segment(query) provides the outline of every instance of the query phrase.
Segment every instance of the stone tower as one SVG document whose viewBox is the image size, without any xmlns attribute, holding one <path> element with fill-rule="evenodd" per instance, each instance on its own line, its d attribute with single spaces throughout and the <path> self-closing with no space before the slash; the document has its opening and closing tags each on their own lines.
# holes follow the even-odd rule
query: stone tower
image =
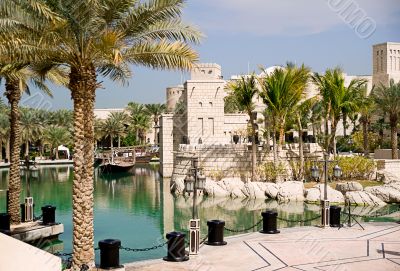
<svg viewBox="0 0 400 271">
<path fill-rule="evenodd" d="M 191 71 L 191 79 L 186 81 L 184 86 L 185 90 L 183 93 L 183 102 L 185 105 L 184 119 L 186 123 L 184 133 L 190 144 L 211 144 L 219 142 L 223 136 L 224 118 L 224 90 L 225 82 L 222 78 L 221 73 L 221 68 L 218 64 L 212 63 L 203 63 L 197 65 L 197 67 Z"/>
<path fill-rule="evenodd" d="M 166 99 L 167 97 L 166 104 L 167 112 L 169 112 L 173 113 L 175 109 L 177 103 L 181 101 L 182 100 L 182 96 L 184 89 L 183 85 L 179 85 L 181 86 L 172 87 L 168 87 L 166 90 Z"/>
<path fill-rule="evenodd" d="M 389 85 L 389 81 L 392 79 L 396 82 L 400 82 L 400 43 L 390 42 L 385 43 L 373 45 L 373 85 L 379 85 L 381 83 L 387 86 Z"/>
</svg>

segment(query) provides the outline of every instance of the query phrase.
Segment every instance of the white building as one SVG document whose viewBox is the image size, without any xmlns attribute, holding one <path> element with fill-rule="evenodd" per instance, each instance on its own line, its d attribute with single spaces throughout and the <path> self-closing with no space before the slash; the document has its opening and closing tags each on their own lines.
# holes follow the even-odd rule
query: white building
<svg viewBox="0 0 400 271">
<path fill-rule="evenodd" d="M 191 77 L 183 85 L 167 88 L 166 92 L 167 98 L 166 104 L 170 114 L 162 115 L 160 136 L 161 144 L 161 173 L 165 176 L 171 176 L 174 163 L 174 152 L 178 151 L 181 144 L 191 145 L 195 148 L 197 144 L 208 145 L 233 144 L 233 135 L 241 130 L 245 130 L 248 124 L 249 117 L 245 114 L 224 114 L 224 98 L 227 94 L 225 87 L 228 81 L 223 79 L 220 65 L 213 63 L 202 63 L 191 71 Z M 344 74 L 346 86 L 355 78 L 365 78 L 368 82 L 367 87 L 369 93 L 374 84 L 382 83 L 386 86 L 392 77 L 395 81 L 400 81 L 400 43 L 386 43 L 373 46 L 373 75 L 350 75 Z M 262 113 L 265 108 L 260 98 L 255 98 L 257 117 L 262 119 Z M 317 86 L 310 83 L 306 92 L 308 98 L 318 94 Z M 343 135 L 343 124 L 339 123 L 337 129 L 337 135 Z M 271 73 L 278 67 L 274 66 L 266 69 L 265 73 Z M 241 76 L 232 76 L 230 80 L 237 80 Z M 261 121 L 259 128 L 263 126 Z M 350 132 L 352 127 L 348 127 Z"/>
</svg>

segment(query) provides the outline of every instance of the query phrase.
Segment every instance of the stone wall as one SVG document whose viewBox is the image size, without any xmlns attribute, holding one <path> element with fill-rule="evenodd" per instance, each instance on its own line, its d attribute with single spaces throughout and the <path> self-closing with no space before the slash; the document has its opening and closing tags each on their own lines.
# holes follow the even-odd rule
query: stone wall
<svg viewBox="0 0 400 271">
<path fill-rule="evenodd" d="M 180 145 L 179 151 L 176 154 L 174 166 L 173 179 L 178 178 L 184 178 L 188 171 L 191 165 L 191 159 L 194 157 L 199 157 L 200 165 L 203 169 L 206 175 L 220 173 L 226 176 L 240 175 L 240 173 L 249 172 L 251 169 L 251 150 L 249 150 L 247 144 L 237 144 L 239 145 L 231 144 L 219 145 Z M 273 161 L 273 156 L 272 152 L 268 153 L 261 149 L 258 150 L 258 163 L 266 161 Z"/>
<path fill-rule="evenodd" d="M 392 157 L 392 150 L 390 149 L 376 149 L 374 152 L 374 159 L 391 159 Z M 400 158 L 400 150 L 398 150 L 399 156 Z"/>
<path fill-rule="evenodd" d="M 174 156 L 173 151 L 173 114 L 163 114 L 160 118 L 160 126 L 163 128 L 160 131 L 160 174 L 167 177 L 171 176 L 173 171 Z"/>
<path fill-rule="evenodd" d="M 400 174 L 400 159 L 396 159 L 398 160 L 376 160 L 378 164 L 378 169 L 380 170 L 384 170 L 393 174 L 398 175 Z"/>
</svg>

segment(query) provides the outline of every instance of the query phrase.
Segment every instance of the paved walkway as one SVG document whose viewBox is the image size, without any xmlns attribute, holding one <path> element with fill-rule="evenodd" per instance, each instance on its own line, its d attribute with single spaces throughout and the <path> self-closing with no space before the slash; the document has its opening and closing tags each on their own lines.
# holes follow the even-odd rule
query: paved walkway
<svg viewBox="0 0 400 271">
<path fill-rule="evenodd" d="M 216 247 L 203 245 L 200 249 L 200 254 L 195 257 L 191 256 L 189 261 L 181 263 L 174 263 L 157 260 L 129 264 L 125 265 L 127 271 L 139 270 L 150 271 L 211 270 L 257 270 L 270 271 L 274 270 L 289 271 L 299 270 L 308 271 L 400 271 L 400 224 L 392 223 L 364 223 L 365 231 L 357 225 L 340 229 L 334 228 L 323 229 L 316 227 L 307 227 L 282 229 L 280 234 L 272 235 L 257 233 L 252 233 L 226 238 L 227 246 Z"/>
</svg>

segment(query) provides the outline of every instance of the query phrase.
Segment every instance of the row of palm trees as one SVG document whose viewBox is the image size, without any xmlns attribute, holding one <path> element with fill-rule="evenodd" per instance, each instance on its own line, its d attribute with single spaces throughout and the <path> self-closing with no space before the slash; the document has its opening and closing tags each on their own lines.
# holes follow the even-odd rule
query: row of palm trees
<svg viewBox="0 0 400 271">
<path fill-rule="evenodd" d="M 195 28 L 181 21 L 181 17 L 185 0 L 164 0 L 142 1 L 120 0 L 9 0 L 0 2 L 0 76 L 5 82 L 5 95 L 10 105 L 10 140 L 9 209 L 12 223 L 20 223 L 19 198 L 20 192 L 19 157 L 21 141 L 19 103 L 23 91 L 28 91 L 28 83 L 32 82 L 36 86 L 48 91 L 44 81 L 51 80 L 66 86 L 70 91 L 74 106 L 73 113 L 74 175 L 72 195 L 73 199 L 73 247 L 72 270 L 79 270 L 83 265 L 94 266 L 93 192 L 94 128 L 94 107 L 96 90 L 102 86 L 99 76 L 126 84 L 131 75 L 131 65 L 141 65 L 152 68 L 190 70 L 198 59 L 198 54 L 192 49 L 190 44 L 199 44 L 202 34 Z"/>
<path fill-rule="evenodd" d="M 124 111 L 120 112 L 112 112 L 107 119 L 103 120 L 96 119 L 95 124 L 95 135 L 97 140 L 100 140 L 101 138 L 108 137 L 110 141 L 110 146 L 112 149 L 116 137 L 119 148 L 121 145 L 121 141 L 125 138 L 134 138 L 133 142 L 129 141 L 123 145 L 144 145 L 146 142 L 146 133 L 152 128 L 154 128 L 154 143 L 157 144 L 157 132 L 159 119 L 162 113 L 164 113 L 166 108 L 164 104 L 141 104 L 130 101 Z"/>
<path fill-rule="evenodd" d="M 20 120 L 21 140 L 22 144 L 25 148 L 22 157 L 30 156 L 30 146 L 33 144 L 39 148 L 38 156 L 44 156 L 45 145 L 49 147 L 51 159 L 52 158 L 58 159 L 58 152 L 53 150 L 60 145 L 69 145 L 72 141 L 72 111 L 63 109 L 55 111 L 49 111 L 41 109 L 24 108 L 20 108 Z M 3 145 L 5 150 L 7 160 L 10 160 L 10 151 L 9 151 L 11 134 L 10 133 L 11 128 L 9 119 L 10 117 L 10 108 L 4 105 L 0 107 L 0 160 L 3 160 Z"/>
<path fill-rule="evenodd" d="M 256 95 L 261 97 L 266 107 L 264 114 L 267 131 L 266 135 L 268 143 L 270 134 L 272 133 L 274 157 L 275 164 L 278 160 L 278 151 L 284 143 L 284 136 L 290 122 L 299 132 L 299 148 L 300 168 L 299 177 L 304 174 L 304 160 L 302 136 L 302 129 L 310 123 L 319 131 L 322 123 L 325 131 L 321 133 L 322 143 L 325 150 L 336 155 L 336 132 L 339 121 L 343 121 L 345 131 L 347 127 L 347 118 L 359 119 L 363 127 L 364 149 L 365 155 L 368 156 L 368 126 L 371 122 L 372 116 L 381 114 L 388 116 L 391 130 L 392 159 L 398 159 L 397 146 L 397 129 L 400 118 L 400 82 L 396 84 L 391 80 L 389 87 L 382 84 L 373 88 L 371 95 L 367 96 L 367 80 L 355 77 L 347 86 L 341 68 L 329 69 L 323 74 L 316 73 L 312 74 L 310 68 L 303 65 L 299 67 L 289 62 L 285 67 L 275 69 L 272 73 L 263 72 L 261 78 L 254 75 L 243 77 L 239 80 L 230 82 L 227 86 L 229 94 L 226 100 L 226 106 L 229 110 L 246 112 L 250 119 L 249 124 L 252 140 L 252 177 L 254 181 L 256 169 L 256 149 L 255 142 L 256 130 L 254 109 Z M 306 99 L 306 89 L 311 82 L 318 87 L 318 94 L 314 97 Z M 279 143 L 275 142 L 279 137 Z"/>
</svg>

